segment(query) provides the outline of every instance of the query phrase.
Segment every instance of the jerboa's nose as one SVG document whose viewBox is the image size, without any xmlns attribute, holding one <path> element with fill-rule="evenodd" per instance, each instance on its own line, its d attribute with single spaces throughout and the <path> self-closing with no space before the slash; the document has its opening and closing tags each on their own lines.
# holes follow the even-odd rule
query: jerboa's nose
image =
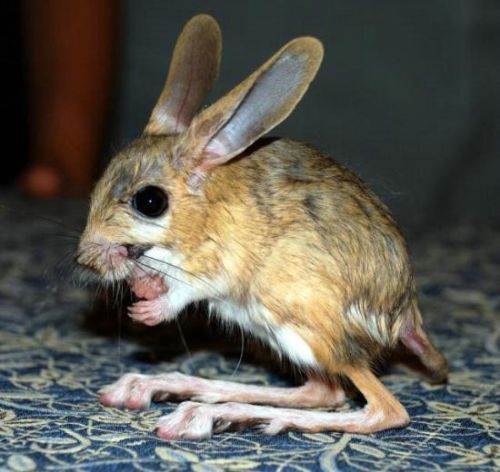
<svg viewBox="0 0 500 472">
<path fill-rule="evenodd" d="M 151 246 L 143 245 L 139 245 L 127 244 L 123 246 L 125 246 L 128 252 L 128 256 L 133 259 L 138 259 L 145 254 L 145 252 L 151 248 Z"/>
</svg>

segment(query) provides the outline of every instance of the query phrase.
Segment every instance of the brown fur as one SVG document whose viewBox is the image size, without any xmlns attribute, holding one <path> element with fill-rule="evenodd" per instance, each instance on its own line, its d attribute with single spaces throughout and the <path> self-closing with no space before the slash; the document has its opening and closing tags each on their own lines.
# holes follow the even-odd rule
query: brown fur
<svg viewBox="0 0 500 472">
<path fill-rule="evenodd" d="M 406 417 L 401 406 L 367 370 L 372 361 L 402 343 L 421 358 L 437 380 L 445 380 L 447 363 L 427 338 L 423 329 L 406 242 L 386 207 L 356 175 L 310 146 L 287 139 L 256 140 L 288 116 L 305 92 L 319 67 L 323 52 L 321 44 L 315 38 L 299 38 L 289 43 L 230 93 L 189 121 L 216 74 L 220 49 L 217 25 L 203 17 L 184 31 L 179 40 L 167 83 L 144 134 L 114 158 L 93 193 L 88 225 L 82 239 L 81 261 L 101 272 L 108 270 L 103 261 L 88 258 L 90 241 L 100 238 L 118 246 L 138 244 L 168 248 L 184 256 L 183 269 L 189 274 L 209 280 L 223 279 L 229 282 L 220 296 L 242 306 L 256 300 L 265 309 L 270 327 L 290 326 L 311 347 L 322 375 L 346 374 L 360 388 L 374 408 L 385 409 L 391 419 L 376 428 L 405 423 Z M 202 42 L 205 30 L 211 39 L 208 54 L 209 79 L 202 82 L 188 112 L 179 103 L 187 100 L 186 96 L 172 91 L 174 77 L 188 81 L 182 59 L 192 46 Z M 166 230 L 151 235 L 139 233 L 140 217 L 129 204 L 135 193 L 146 185 L 158 186 L 168 194 L 170 207 L 163 221 Z M 180 122 L 187 126 L 179 130 L 164 124 Z"/>
<path fill-rule="evenodd" d="M 180 180 L 172 159 L 176 141 L 173 137 L 145 136 L 131 145 L 116 158 L 95 190 L 90 220 L 102 228 L 105 220 L 108 233 L 112 238 L 128 224 L 132 210 L 121 202 L 128 202 L 134 193 L 146 183 L 160 183 L 171 196 L 172 214 L 171 228 L 160 241 L 128 240 L 127 243 L 159 244 L 176 249 L 186 256 L 186 271 L 210 278 L 225 270 L 232 283 L 230 296 L 241 301 L 251 296 L 261 300 L 274 315 L 277 323 L 292 323 L 311 345 L 321 362 L 336 371 L 343 363 L 363 363 L 378 355 L 382 349 L 394 347 L 400 338 L 401 326 L 415 320 L 416 293 L 405 241 L 385 206 L 354 174 L 309 146 L 286 139 L 276 140 L 266 145 L 255 145 L 246 156 L 215 169 L 207 180 L 203 194 L 192 193 L 187 183 L 187 174 Z M 375 330 L 366 330 L 369 321 L 348 318 L 347 311 L 353 304 L 365 317 L 374 317 Z M 303 299 L 306 290 L 311 298 Z"/>
</svg>

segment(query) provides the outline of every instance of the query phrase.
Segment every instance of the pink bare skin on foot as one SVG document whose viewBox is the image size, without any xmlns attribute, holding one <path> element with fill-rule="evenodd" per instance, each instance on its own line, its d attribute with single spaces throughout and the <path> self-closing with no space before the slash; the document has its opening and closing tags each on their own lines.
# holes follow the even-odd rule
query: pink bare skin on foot
<svg viewBox="0 0 500 472">
<path fill-rule="evenodd" d="M 236 402 L 305 408 L 325 407 L 334 408 L 342 405 L 345 401 L 345 394 L 342 388 L 336 384 L 328 384 L 317 379 L 311 379 L 302 386 L 291 388 L 246 385 L 233 382 L 203 379 L 174 372 L 173 373 L 154 375 L 126 374 L 116 382 L 100 390 L 100 402 L 106 406 L 123 407 L 130 409 L 139 409 L 148 407 L 152 400 L 162 401 L 172 397 L 184 399 L 188 398 L 207 403 Z"/>
<path fill-rule="evenodd" d="M 167 292 L 168 288 L 165 282 L 163 277 L 159 275 L 154 275 L 149 274 L 141 276 L 137 276 L 132 279 L 130 283 L 130 287 L 136 296 L 147 300 L 151 300 L 158 297 L 163 294 Z"/>
<path fill-rule="evenodd" d="M 168 286 L 162 277 L 158 275 L 145 274 L 141 275 L 136 275 L 129 281 L 131 289 L 136 296 L 142 299 L 132 304 L 127 311 L 129 316 L 135 321 L 140 322 L 148 326 L 154 326 L 169 319 L 168 300 L 165 295 L 168 291 Z"/>
<path fill-rule="evenodd" d="M 119 381 L 100 390 L 100 402 L 106 406 L 140 409 L 148 407 L 152 400 L 165 400 L 171 397 L 196 400 L 183 402 L 174 412 L 159 418 L 156 431 L 159 437 L 169 440 L 189 439 L 196 440 L 210 437 L 215 433 L 224 431 L 232 427 L 257 426 L 265 434 L 277 434 L 285 430 L 294 429 L 305 432 L 338 431 L 367 433 L 406 426 L 409 421 L 408 413 L 369 370 L 360 373 L 353 372 L 352 378 L 356 380 L 356 386 L 366 391 L 367 403 L 363 409 L 344 413 L 314 410 L 310 408 L 336 408 L 345 402 L 345 394 L 338 385 L 327 383 L 319 379 L 311 379 L 302 387 L 284 388 L 246 385 L 223 381 L 202 379 L 185 375 L 177 372 L 159 375 L 126 374 Z"/>
</svg>

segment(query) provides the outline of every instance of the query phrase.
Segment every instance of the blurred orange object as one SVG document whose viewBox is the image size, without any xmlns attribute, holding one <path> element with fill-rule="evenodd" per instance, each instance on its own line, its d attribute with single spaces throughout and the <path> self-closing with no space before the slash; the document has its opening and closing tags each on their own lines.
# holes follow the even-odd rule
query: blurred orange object
<svg viewBox="0 0 500 472">
<path fill-rule="evenodd" d="M 25 192 L 32 196 L 45 198 L 66 195 L 86 195 L 91 187 L 103 141 L 112 88 L 119 28 L 119 2 L 115 0 L 31 0 L 24 3 L 28 76 L 28 97 L 31 133 L 31 164 L 21 178 L 20 185 Z"/>
</svg>

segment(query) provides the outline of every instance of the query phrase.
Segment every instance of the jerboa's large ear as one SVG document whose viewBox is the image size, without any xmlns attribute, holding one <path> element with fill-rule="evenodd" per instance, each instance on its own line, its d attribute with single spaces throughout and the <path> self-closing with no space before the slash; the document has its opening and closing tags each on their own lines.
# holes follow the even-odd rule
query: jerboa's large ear
<svg viewBox="0 0 500 472">
<path fill-rule="evenodd" d="M 194 17 L 185 25 L 177 41 L 171 62 L 167 79 L 162 92 L 153 110 L 144 132 L 148 134 L 154 134 L 171 135 L 183 132 L 189 125 L 194 116 L 199 110 L 205 98 L 218 75 L 220 62 L 222 38 L 218 23 L 209 15 L 202 14 Z"/>
<path fill-rule="evenodd" d="M 193 121 L 188 129 L 181 138 L 175 153 L 175 158 L 180 166 L 201 175 L 210 169 L 228 161 L 242 152 L 256 140 L 281 122 L 290 114 L 302 97 L 316 74 L 323 56 L 323 48 L 320 41 L 311 37 L 302 37 L 289 42 L 257 70 L 224 97 L 200 113 Z"/>
</svg>

